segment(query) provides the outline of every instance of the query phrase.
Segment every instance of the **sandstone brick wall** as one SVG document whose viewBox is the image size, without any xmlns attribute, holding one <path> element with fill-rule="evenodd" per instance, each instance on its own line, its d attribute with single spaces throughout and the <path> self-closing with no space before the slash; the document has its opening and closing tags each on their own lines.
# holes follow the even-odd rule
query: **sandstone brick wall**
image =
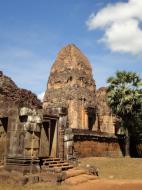
<svg viewBox="0 0 142 190">
<path fill-rule="evenodd" d="M 91 156 L 102 157 L 122 157 L 123 155 L 118 142 L 102 142 L 98 140 L 87 140 L 79 141 L 79 140 L 74 142 L 74 150 L 76 153 L 78 157 L 87 157 Z"/>
</svg>

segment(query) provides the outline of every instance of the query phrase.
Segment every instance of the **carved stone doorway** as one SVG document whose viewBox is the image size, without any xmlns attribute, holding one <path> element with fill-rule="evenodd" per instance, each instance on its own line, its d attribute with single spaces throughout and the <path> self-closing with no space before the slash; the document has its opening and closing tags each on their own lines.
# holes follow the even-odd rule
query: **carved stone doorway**
<svg viewBox="0 0 142 190">
<path fill-rule="evenodd" d="M 58 157 L 58 128 L 57 124 L 58 122 L 57 118 L 45 117 L 44 116 L 43 122 L 43 126 L 41 130 L 40 145 L 40 157 Z"/>
</svg>

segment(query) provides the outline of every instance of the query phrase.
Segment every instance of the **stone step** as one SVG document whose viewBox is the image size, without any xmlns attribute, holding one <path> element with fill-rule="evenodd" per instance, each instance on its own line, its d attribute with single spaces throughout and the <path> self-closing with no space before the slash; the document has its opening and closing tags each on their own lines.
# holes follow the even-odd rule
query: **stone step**
<svg viewBox="0 0 142 190">
<path fill-rule="evenodd" d="M 90 180 L 96 180 L 97 178 L 97 176 L 90 175 L 84 174 L 82 174 L 77 176 L 71 177 L 65 180 L 65 184 L 72 185 L 77 185 L 77 184 L 86 182 Z"/>
<path fill-rule="evenodd" d="M 56 164 L 50 164 L 48 165 L 49 169 L 51 167 L 56 167 L 69 166 L 69 163 L 60 163 Z"/>
<path fill-rule="evenodd" d="M 61 168 L 63 172 L 65 170 L 71 169 L 75 166 L 71 165 L 67 165 L 69 166 L 58 166 L 54 167 L 55 170 Z"/>
<path fill-rule="evenodd" d="M 66 179 L 73 177 L 78 176 L 82 174 L 86 174 L 86 171 L 82 169 L 72 168 L 74 169 L 69 169 L 69 170 L 65 172 L 65 179 Z"/>
<path fill-rule="evenodd" d="M 61 161 L 61 159 L 59 158 L 50 157 L 48 158 L 41 159 L 44 161 Z"/>
<path fill-rule="evenodd" d="M 54 170 L 55 169 L 56 171 L 56 167 L 58 169 L 65 170 L 73 168 L 73 165 L 71 165 L 66 161 L 63 160 L 59 158 L 55 158 L 49 157 L 51 158 L 42 159 L 43 163 L 42 170 L 45 171 L 43 170 L 53 169 Z"/>
<path fill-rule="evenodd" d="M 43 165 L 55 164 L 60 163 L 66 163 L 63 161 L 45 161 L 44 163 L 43 161 Z"/>
<path fill-rule="evenodd" d="M 26 159 L 22 158 L 7 158 L 6 160 L 6 164 L 9 165 L 15 164 L 22 165 L 28 165 L 32 163 L 35 164 L 39 164 L 40 160 L 36 159 L 28 159 L 24 158 Z"/>
</svg>

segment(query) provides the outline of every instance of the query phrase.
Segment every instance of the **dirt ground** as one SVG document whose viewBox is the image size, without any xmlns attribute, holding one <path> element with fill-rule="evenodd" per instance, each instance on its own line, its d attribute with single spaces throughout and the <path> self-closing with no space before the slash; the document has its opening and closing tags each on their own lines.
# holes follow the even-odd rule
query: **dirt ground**
<svg viewBox="0 0 142 190">
<path fill-rule="evenodd" d="M 63 189 L 74 190 L 142 190 L 142 181 L 134 180 L 97 180 L 95 181 L 91 181 L 86 183 L 78 184 L 78 185 L 65 188 Z"/>
<path fill-rule="evenodd" d="M 53 186 L 49 186 L 46 184 L 37 184 L 30 187 L 29 185 L 26 189 L 27 190 L 142 190 L 142 181 L 140 180 L 108 180 L 98 179 L 100 180 L 90 181 L 88 182 L 75 185 L 65 185 Z"/>
<path fill-rule="evenodd" d="M 142 180 L 108 180 L 98 179 L 100 180 L 90 181 L 88 182 L 75 185 L 53 185 L 46 183 L 41 183 L 32 185 L 28 185 L 21 187 L 23 186 L 16 186 L 18 185 L 13 186 L 5 184 L 0 184 L 0 190 L 142 190 Z"/>
<path fill-rule="evenodd" d="M 81 161 L 80 163 L 81 167 L 84 167 L 89 164 L 89 165 L 96 166 L 99 170 L 99 178 L 96 180 L 90 180 L 86 182 L 75 184 L 77 185 L 69 185 L 65 184 L 59 185 L 44 183 L 28 184 L 24 186 L 18 186 L 16 185 L 12 186 L 7 184 L 1 183 L 0 186 L 0 190 L 52 190 L 142 190 L 142 159 L 132 158 L 87 158 L 79 160 Z"/>
</svg>

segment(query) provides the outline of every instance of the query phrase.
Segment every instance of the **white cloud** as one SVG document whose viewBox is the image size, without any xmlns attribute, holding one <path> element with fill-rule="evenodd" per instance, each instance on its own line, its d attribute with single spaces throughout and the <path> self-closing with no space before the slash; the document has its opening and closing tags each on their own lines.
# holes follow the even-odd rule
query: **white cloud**
<svg viewBox="0 0 142 190">
<path fill-rule="evenodd" d="M 142 52 L 142 31 L 140 27 L 140 23 L 142 22 L 142 0 L 130 0 L 126 3 L 118 3 L 109 5 L 99 11 L 96 15 L 92 14 L 89 18 L 87 22 L 88 29 L 92 30 L 95 29 L 99 28 L 103 30 L 104 30 L 104 35 L 102 39 L 100 40 L 103 41 L 112 51 L 125 52 L 126 52 L 134 54 L 141 54 Z"/>
<path fill-rule="evenodd" d="M 41 92 L 43 93 L 38 94 L 38 97 L 42 102 L 44 97 L 45 92 Z"/>
</svg>

